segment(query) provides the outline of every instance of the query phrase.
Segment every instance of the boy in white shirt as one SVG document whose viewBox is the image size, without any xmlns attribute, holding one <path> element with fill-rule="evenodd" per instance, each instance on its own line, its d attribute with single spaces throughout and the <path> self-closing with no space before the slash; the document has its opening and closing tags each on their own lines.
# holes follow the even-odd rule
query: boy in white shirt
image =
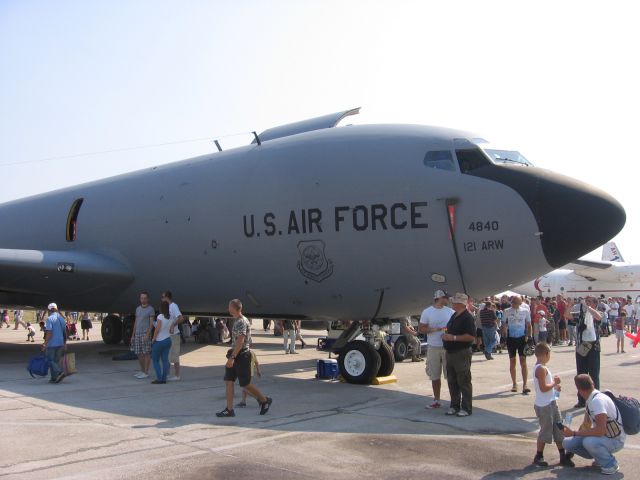
<svg viewBox="0 0 640 480">
<path fill-rule="evenodd" d="M 551 350 L 547 343 L 539 342 L 535 348 L 536 362 L 533 375 L 533 381 L 535 392 L 534 409 L 540 425 L 537 442 L 537 452 L 533 461 L 536 466 L 547 467 L 548 465 L 543 456 L 545 445 L 555 441 L 560 455 L 560 464 L 564 466 L 573 467 L 575 466 L 571 459 L 567 458 L 563 444 L 562 430 L 558 427 L 562 422 L 556 399 L 556 392 L 561 390 L 561 379 L 557 376 L 553 376 L 546 366 L 550 359 Z"/>
</svg>

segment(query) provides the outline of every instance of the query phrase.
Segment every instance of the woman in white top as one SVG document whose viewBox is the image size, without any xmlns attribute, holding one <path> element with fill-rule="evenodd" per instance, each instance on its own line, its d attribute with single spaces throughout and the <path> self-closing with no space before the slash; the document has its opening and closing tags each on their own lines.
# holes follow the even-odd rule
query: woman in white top
<svg viewBox="0 0 640 480">
<path fill-rule="evenodd" d="M 152 384 L 165 384 L 170 367 L 169 360 L 169 354 L 171 347 L 171 336 L 170 329 L 172 325 L 169 310 L 169 302 L 163 301 L 160 306 L 160 313 L 157 317 L 153 338 L 152 349 L 152 359 L 156 377 Z M 159 360 L 162 359 L 162 367 Z"/>
</svg>

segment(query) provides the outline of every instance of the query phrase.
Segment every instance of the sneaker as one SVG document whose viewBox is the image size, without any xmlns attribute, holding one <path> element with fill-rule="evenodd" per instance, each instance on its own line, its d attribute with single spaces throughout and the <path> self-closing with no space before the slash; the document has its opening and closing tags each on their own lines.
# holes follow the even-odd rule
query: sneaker
<svg viewBox="0 0 640 480">
<path fill-rule="evenodd" d="M 619 469 L 619 465 L 617 464 L 616 464 L 611 467 L 604 467 L 601 469 L 601 473 L 605 475 L 611 475 L 616 473 Z"/>
<path fill-rule="evenodd" d="M 145 379 L 149 377 L 149 375 L 143 372 L 140 372 L 134 376 L 137 378 L 140 379 Z"/>
<path fill-rule="evenodd" d="M 539 456 L 537 455 L 534 457 L 533 464 L 540 467 L 547 467 L 549 466 L 548 462 L 545 461 L 543 456 Z"/>
<path fill-rule="evenodd" d="M 456 414 L 456 416 L 460 417 L 464 417 L 472 415 L 470 413 L 463 409 L 460 409 Z"/>
<path fill-rule="evenodd" d="M 449 408 L 446 413 L 446 415 L 453 416 L 451 415 L 455 415 L 459 412 L 454 408 Z"/>
<path fill-rule="evenodd" d="M 285 354 L 289 354 L 290 352 L 287 350 L 285 350 Z"/>
<path fill-rule="evenodd" d="M 268 411 L 272 403 L 272 398 L 268 397 L 266 397 L 266 401 L 260 405 L 261 407 L 260 411 L 260 415 L 265 415 Z"/>
<path fill-rule="evenodd" d="M 227 417 L 235 417 L 235 413 L 234 410 L 230 410 L 227 408 L 225 408 L 225 409 L 221 411 L 216 413 L 216 417 L 222 418 Z"/>
<path fill-rule="evenodd" d="M 56 384 L 61 382 L 65 377 L 66 376 L 64 372 L 61 372 L 57 377 L 55 380 L 55 382 Z"/>
<path fill-rule="evenodd" d="M 571 457 L 566 454 L 563 456 L 561 455 L 560 461 L 560 465 L 571 468 L 575 467 L 575 463 L 571 460 Z"/>
<path fill-rule="evenodd" d="M 290 354 L 298 354 L 298 352 L 296 351 L 291 351 Z"/>
<path fill-rule="evenodd" d="M 153 384 L 166 384 L 166 381 L 158 380 L 154 380 L 150 383 Z"/>
<path fill-rule="evenodd" d="M 238 407 L 243 408 L 247 406 L 246 402 L 242 401 L 240 402 L 239 402 L 234 406 Z"/>
<path fill-rule="evenodd" d="M 595 460 L 594 460 L 591 465 L 592 468 L 599 468 L 597 469 L 601 468 L 601 465 Z"/>
<path fill-rule="evenodd" d="M 441 407 L 441 403 L 438 401 L 434 401 L 433 403 L 426 405 L 426 408 L 429 409 L 434 409 L 439 408 Z"/>
<path fill-rule="evenodd" d="M 180 379 L 180 377 L 174 375 L 169 377 L 168 376 L 167 381 L 179 381 Z"/>
</svg>

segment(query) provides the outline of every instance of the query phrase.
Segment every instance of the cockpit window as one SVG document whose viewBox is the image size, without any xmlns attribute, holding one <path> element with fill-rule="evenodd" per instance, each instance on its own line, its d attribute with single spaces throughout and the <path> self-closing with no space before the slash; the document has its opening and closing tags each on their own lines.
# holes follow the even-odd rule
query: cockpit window
<svg viewBox="0 0 640 480">
<path fill-rule="evenodd" d="M 464 173 L 486 166 L 491 165 L 491 163 L 488 159 L 478 147 L 468 147 L 468 148 L 455 149 L 456 156 L 460 167 L 460 171 Z"/>
<path fill-rule="evenodd" d="M 78 214 L 83 202 L 83 198 L 79 198 L 73 202 L 68 215 L 66 227 L 66 239 L 68 242 L 72 242 L 76 240 L 77 226 L 77 222 Z"/>
<path fill-rule="evenodd" d="M 527 166 L 534 166 L 526 158 L 517 151 L 511 150 L 503 150 L 491 148 L 485 148 L 484 151 L 494 163 L 499 164 L 513 164 Z"/>
<path fill-rule="evenodd" d="M 450 150 L 438 150 L 436 151 L 430 151 L 426 153 L 424 160 L 424 165 L 430 168 L 432 168 L 449 171 L 455 171 L 455 167 L 453 158 L 452 154 Z"/>
</svg>

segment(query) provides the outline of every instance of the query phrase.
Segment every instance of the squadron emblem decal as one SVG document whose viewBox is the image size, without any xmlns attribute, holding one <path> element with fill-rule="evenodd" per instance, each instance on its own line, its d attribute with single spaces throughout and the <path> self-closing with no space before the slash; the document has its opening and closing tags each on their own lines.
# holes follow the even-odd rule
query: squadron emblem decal
<svg viewBox="0 0 640 480">
<path fill-rule="evenodd" d="M 325 243 L 320 240 L 313 240 L 311 241 L 302 241 L 298 243 L 298 248 L 300 257 L 297 265 L 299 270 L 303 276 L 317 282 L 321 282 L 333 274 L 333 265 L 332 261 L 326 258 L 325 251 Z"/>
</svg>

